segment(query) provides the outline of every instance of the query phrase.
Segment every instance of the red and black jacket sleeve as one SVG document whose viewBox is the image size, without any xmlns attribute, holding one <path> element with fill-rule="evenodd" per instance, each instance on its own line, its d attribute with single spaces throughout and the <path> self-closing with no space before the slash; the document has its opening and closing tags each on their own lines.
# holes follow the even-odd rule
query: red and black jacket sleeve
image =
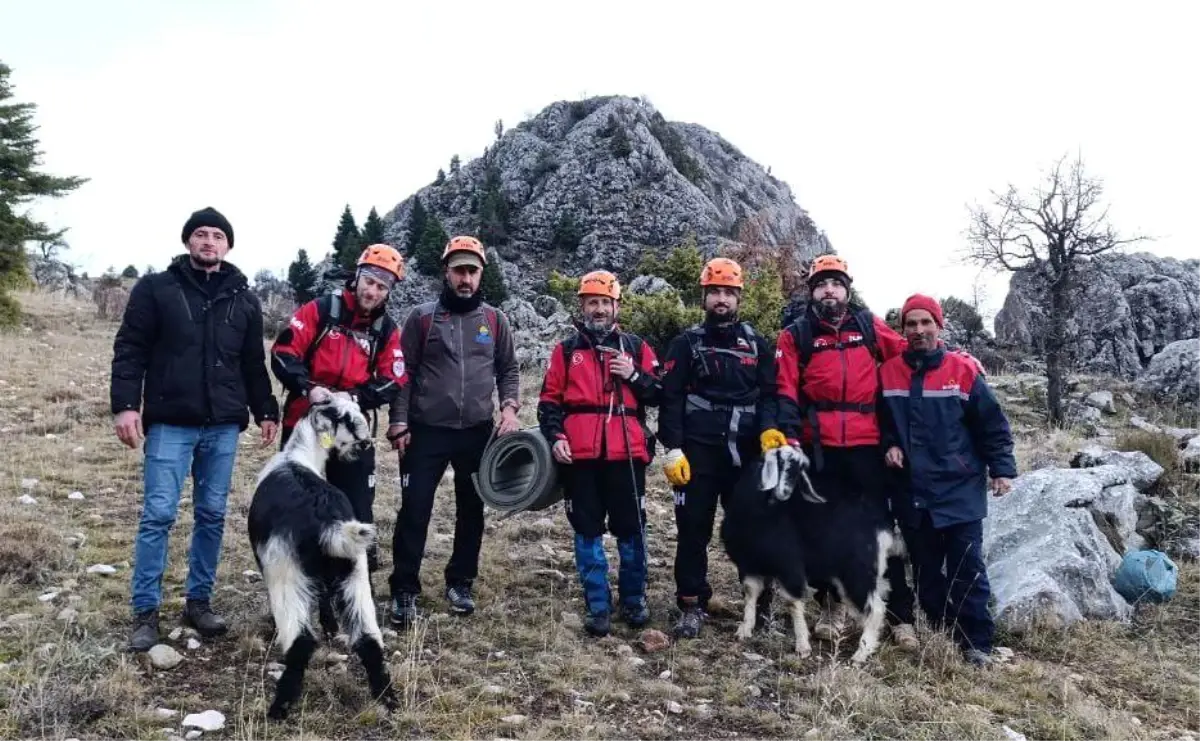
<svg viewBox="0 0 1200 741">
<path fill-rule="evenodd" d="M 358 386 L 355 391 L 360 407 L 365 411 L 370 411 L 390 404 L 398 395 L 403 386 L 408 383 L 408 377 L 405 359 L 400 340 L 400 333 L 397 327 L 388 321 L 389 332 L 383 346 L 376 355 L 375 363 L 370 380 Z"/>
<path fill-rule="evenodd" d="M 551 354 L 541 389 L 537 409 L 537 416 L 540 429 L 544 437 L 553 444 L 557 440 L 566 439 L 564 427 L 564 410 L 563 405 L 566 389 L 566 359 L 563 345 L 560 341 L 554 348 Z"/>
<path fill-rule="evenodd" d="M 799 439 L 802 427 L 802 413 L 800 403 L 801 369 L 798 349 L 792 332 L 786 328 L 779 333 L 775 354 L 775 393 L 776 407 L 774 411 L 776 426 L 790 439 Z"/>
<path fill-rule="evenodd" d="M 758 372 L 757 379 L 759 392 L 756 413 L 759 432 L 778 427 L 778 409 L 775 352 L 769 341 L 764 336 L 756 336 L 756 341 L 758 345 Z"/>
<path fill-rule="evenodd" d="M 659 405 L 662 393 L 662 387 L 660 377 L 659 362 L 651 346 L 646 342 L 642 340 L 640 355 L 634 362 L 635 372 L 627 383 L 641 407 L 651 407 Z"/>
<path fill-rule="evenodd" d="M 689 345 L 685 334 L 680 334 L 671 340 L 667 348 L 667 354 L 661 384 L 662 392 L 659 416 L 658 437 L 668 450 L 682 448 L 684 440 L 684 419 L 688 384 L 690 383 L 691 358 Z"/>
<path fill-rule="evenodd" d="M 295 396 L 304 396 L 310 384 L 309 371 L 305 362 L 305 356 L 311 343 L 314 341 L 319 330 L 319 311 L 316 299 L 301 306 L 291 318 L 288 324 L 273 343 L 271 364 L 273 373 L 283 386 Z"/>
</svg>

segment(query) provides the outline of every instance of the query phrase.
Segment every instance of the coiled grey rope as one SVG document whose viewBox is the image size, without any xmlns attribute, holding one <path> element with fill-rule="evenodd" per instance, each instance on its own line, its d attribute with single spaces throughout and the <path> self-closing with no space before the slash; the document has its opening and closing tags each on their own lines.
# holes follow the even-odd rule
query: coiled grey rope
<svg viewBox="0 0 1200 741">
<path fill-rule="evenodd" d="M 494 437 L 485 448 L 478 473 L 472 476 L 477 492 L 486 505 L 495 510 L 511 514 L 519 512 L 545 509 L 561 500 L 563 495 L 557 467 L 552 455 L 552 447 L 536 425 L 510 434 Z"/>
</svg>

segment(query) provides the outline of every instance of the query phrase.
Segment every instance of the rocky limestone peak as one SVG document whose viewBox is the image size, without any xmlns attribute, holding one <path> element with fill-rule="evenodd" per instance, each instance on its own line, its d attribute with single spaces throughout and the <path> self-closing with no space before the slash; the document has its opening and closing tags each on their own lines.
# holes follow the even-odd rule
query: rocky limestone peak
<svg viewBox="0 0 1200 741">
<path fill-rule="evenodd" d="M 1200 260 L 1184 260 L 1143 253 L 1111 253 L 1098 256 L 1083 265 L 1075 280 L 1079 308 L 1069 321 L 1067 344 L 1073 367 L 1083 371 L 1134 379 L 1149 363 L 1152 357 L 1174 341 L 1200 337 Z M 1043 308 L 1045 288 L 1036 276 L 1028 273 L 1014 273 L 1004 305 L 995 318 L 996 341 L 1041 355 L 1045 349 L 1047 323 Z"/>
<path fill-rule="evenodd" d="M 528 299 L 551 269 L 575 275 L 590 269 L 603 268 L 622 272 L 635 266 L 645 247 L 674 246 L 691 232 L 705 255 L 713 255 L 724 242 L 739 238 L 768 246 L 792 245 L 804 260 L 829 249 L 828 241 L 794 199 L 791 189 L 719 135 L 697 124 L 669 122 L 646 100 L 621 96 L 554 102 L 532 118 L 503 133 L 485 152 L 401 202 L 384 216 L 389 242 L 407 250 L 407 227 L 415 197 L 440 220 L 448 233 L 479 234 L 497 256 L 510 292 Z M 481 230 L 481 215 L 489 190 L 502 194 L 508 217 Z M 436 280 L 425 291 L 413 292 L 433 296 Z"/>
</svg>

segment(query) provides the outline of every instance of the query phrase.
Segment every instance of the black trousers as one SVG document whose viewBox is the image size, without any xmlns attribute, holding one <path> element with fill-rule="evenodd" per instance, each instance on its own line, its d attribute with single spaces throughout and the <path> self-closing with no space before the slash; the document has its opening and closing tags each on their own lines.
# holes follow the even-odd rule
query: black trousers
<svg viewBox="0 0 1200 741">
<path fill-rule="evenodd" d="M 758 440 L 748 439 L 739 443 L 739 454 L 742 460 L 742 467 L 734 467 L 727 445 L 709 445 L 685 442 L 683 450 L 691 468 L 691 478 L 687 485 L 675 490 L 675 517 L 678 532 L 674 570 L 677 605 L 682 609 L 694 603 L 704 609 L 713 593 L 707 579 L 708 567 L 708 549 L 713 532 L 717 503 L 725 510 L 739 478 L 747 467 L 753 466 L 760 456 Z"/>
<path fill-rule="evenodd" d="M 328 482 L 346 494 L 351 504 L 355 516 L 360 522 L 374 523 L 373 508 L 375 496 L 375 451 L 373 447 L 360 453 L 356 459 L 351 461 L 340 460 L 336 455 L 330 455 L 327 461 L 325 474 Z M 280 436 L 281 450 L 292 434 L 294 428 L 284 428 Z"/>
<path fill-rule="evenodd" d="M 990 654 L 996 626 L 989 610 L 990 586 L 982 553 L 982 520 L 935 528 L 927 511 L 921 514 L 917 525 L 903 528 L 914 571 L 921 606 L 933 627 L 939 629 L 949 627 L 961 649 L 976 649 Z"/>
<path fill-rule="evenodd" d="M 810 470 L 809 475 L 816 491 L 826 499 L 862 498 L 872 515 L 885 525 L 894 528 L 896 523 L 890 504 L 892 490 L 901 484 L 885 465 L 883 449 L 875 445 L 840 447 L 823 446 L 823 465 L 820 471 Z M 892 556 L 887 559 L 885 575 L 890 587 L 887 605 L 889 625 L 912 623 L 914 619 L 914 594 L 908 583 L 904 558 L 899 556 Z M 817 601 L 824 605 L 831 598 L 836 599 L 836 592 L 831 585 L 813 583 Z M 798 508 L 803 506 L 798 496 L 793 499 Z M 811 450 L 805 449 L 806 455 L 812 458 Z"/>
<path fill-rule="evenodd" d="M 448 465 L 453 466 L 456 510 L 453 551 L 444 573 L 446 586 L 470 586 L 477 576 L 479 555 L 484 529 L 484 505 L 470 476 L 478 471 L 482 455 L 492 433 L 493 424 L 489 422 L 472 428 L 460 429 L 419 425 L 411 425 L 411 442 L 401 462 L 401 502 L 393 536 L 393 570 L 389 580 L 392 594 L 419 594 L 421 590 L 419 575 L 436 491 Z"/>
<path fill-rule="evenodd" d="M 568 519 L 576 533 L 588 537 L 601 536 L 606 530 L 619 539 L 633 538 L 641 534 L 640 523 L 644 521 L 645 463 L 634 461 L 632 471 L 628 460 L 612 461 L 587 460 L 561 466 L 557 469 L 563 477 Z"/>
</svg>

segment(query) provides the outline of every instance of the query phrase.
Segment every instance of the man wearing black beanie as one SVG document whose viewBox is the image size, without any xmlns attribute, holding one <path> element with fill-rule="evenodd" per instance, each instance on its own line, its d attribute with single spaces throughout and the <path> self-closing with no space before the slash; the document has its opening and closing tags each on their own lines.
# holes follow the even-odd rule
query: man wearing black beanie
<svg viewBox="0 0 1200 741">
<path fill-rule="evenodd" d="M 279 407 L 273 396 L 265 360 L 262 307 L 243 273 L 224 259 L 233 244 L 233 228 L 223 215 L 210 207 L 191 213 L 181 233 L 186 252 L 176 257 L 165 271 L 144 275 L 133 287 L 114 344 L 110 392 L 116 435 L 133 450 L 144 442 L 144 499 L 135 545 L 130 597 L 135 620 L 129 649 L 144 652 L 158 642 L 158 612 L 168 555 L 168 539 L 189 469 L 193 478 L 194 526 L 189 553 L 183 620 L 206 637 L 221 635 L 228 627 L 210 606 L 223 535 L 227 500 L 240 433 L 248 427 L 250 412 L 261 429 L 263 445 L 270 445 L 276 436 Z"/>
</svg>

